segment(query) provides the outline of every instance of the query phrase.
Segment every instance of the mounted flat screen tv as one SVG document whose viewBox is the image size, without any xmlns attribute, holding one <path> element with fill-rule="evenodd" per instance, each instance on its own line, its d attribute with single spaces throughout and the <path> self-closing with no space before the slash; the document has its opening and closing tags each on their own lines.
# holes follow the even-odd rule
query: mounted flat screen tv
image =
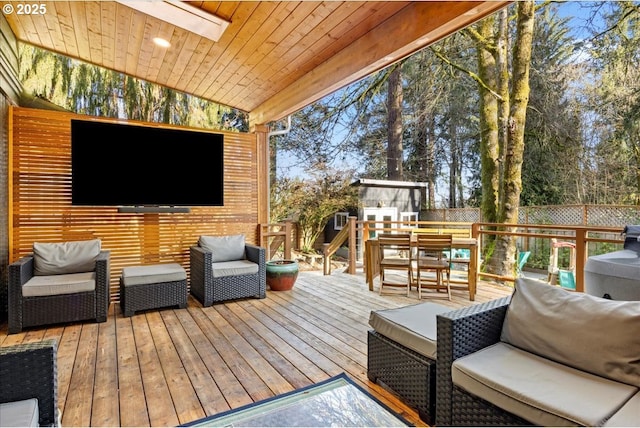
<svg viewBox="0 0 640 428">
<path fill-rule="evenodd" d="M 222 206 L 224 191 L 224 138 L 222 134 L 197 131 L 82 120 L 71 120 L 71 131 L 72 205 L 93 206 L 176 207 Z"/>
</svg>

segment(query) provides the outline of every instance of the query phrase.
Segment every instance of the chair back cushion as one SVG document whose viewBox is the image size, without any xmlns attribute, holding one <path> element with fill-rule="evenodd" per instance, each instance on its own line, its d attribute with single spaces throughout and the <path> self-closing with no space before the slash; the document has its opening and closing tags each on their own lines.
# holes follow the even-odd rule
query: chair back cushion
<svg viewBox="0 0 640 428">
<path fill-rule="evenodd" d="M 34 275 L 51 275 L 75 273 L 90 272 L 95 270 L 96 261 L 101 251 L 101 241 L 97 239 L 93 240 L 79 241 L 71 241 L 59 243 L 40 243 L 36 242 L 33 244 L 34 264 Z"/>
<path fill-rule="evenodd" d="M 212 262 L 221 262 L 239 260 L 245 259 L 245 236 L 241 234 L 237 235 L 217 236 L 200 236 L 199 241 L 199 246 L 212 253 Z"/>
<path fill-rule="evenodd" d="M 613 301 L 582 293 L 569 291 L 532 279 L 518 278 L 513 296 L 507 310 L 501 336 L 501 340 L 519 348 L 566 365 L 607 378 L 640 387 L 640 301 Z"/>
</svg>

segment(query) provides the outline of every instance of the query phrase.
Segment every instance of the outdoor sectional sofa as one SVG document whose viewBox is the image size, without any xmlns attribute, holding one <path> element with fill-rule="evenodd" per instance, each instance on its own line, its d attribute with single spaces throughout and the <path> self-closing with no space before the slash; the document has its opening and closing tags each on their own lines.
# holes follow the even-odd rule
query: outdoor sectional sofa
<svg viewBox="0 0 640 428">
<path fill-rule="evenodd" d="M 640 416 L 640 302 L 614 301 L 566 290 L 533 280 L 517 279 L 515 293 L 510 297 L 437 315 L 436 410 L 436 425 L 441 426 L 489 426 L 512 425 L 571 426 L 640 426 Z"/>
</svg>

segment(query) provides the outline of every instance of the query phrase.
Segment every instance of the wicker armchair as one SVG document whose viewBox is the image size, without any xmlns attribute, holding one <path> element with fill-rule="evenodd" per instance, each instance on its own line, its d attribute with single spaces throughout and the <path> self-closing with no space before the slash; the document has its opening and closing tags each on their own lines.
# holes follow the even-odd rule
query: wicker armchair
<svg viewBox="0 0 640 428">
<path fill-rule="evenodd" d="M 8 304 L 8 330 L 9 334 L 21 332 L 23 328 L 50 324 L 72 322 L 94 319 L 98 322 L 106 322 L 109 303 L 109 291 L 110 251 L 100 251 L 95 264 L 95 290 L 64 294 L 43 295 L 28 297 L 23 295 L 23 287 L 34 275 L 34 258 L 31 254 L 9 265 Z"/>
<path fill-rule="evenodd" d="M 57 345 L 55 340 L 47 340 L 41 342 L 4 347 L 0 347 L 0 403 L 10 403 L 34 398 L 38 399 L 39 426 L 50 426 L 56 424 L 57 393 Z M 10 415 L 5 413 L 0 419 L 11 419 Z"/>
<path fill-rule="evenodd" d="M 472 395 L 453 385 L 451 371 L 452 364 L 457 359 L 499 342 L 503 324 L 510 297 L 506 297 L 492 301 L 459 309 L 437 316 L 437 330 L 436 395 L 436 426 L 516 426 L 531 425 L 530 423 L 487 402 Z"/>
<path fill-rule="evenodd" d="M 244 259 L 231 260 L 219 262 L 215 261 L 214 253 L 205 247 L 199 245 L 190 247 L 190 293 L 205 306 L 210 306 L 214 303 L 235 299 L 254 297 L 261 298 L 266 298 L 266 252 L 264 248 L 242 243 Z M 256 270 L 251 273 L 246 273 L 246 266 L 254 263 L 253 269 L 249 266 L 249 270 Z"/>
</svg>

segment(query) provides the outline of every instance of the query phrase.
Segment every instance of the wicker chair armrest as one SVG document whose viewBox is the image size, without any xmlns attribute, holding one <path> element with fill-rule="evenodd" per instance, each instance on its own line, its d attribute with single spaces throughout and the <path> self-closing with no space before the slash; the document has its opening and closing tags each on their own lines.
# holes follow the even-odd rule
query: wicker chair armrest
<svg viewBox="0 0 640 428">
<path fill-rule="evenodd" d="M 245 247 L 245 252 L 247 260 L 251 261 L 258 264 L 265 264 L 265 254 L 266 252 L 264 248 L 257 246 L 246 244 Z"/>
<path fill-rule="evenodd" d="M 191 246 L 190 249 L 190 255 L 193 259 L 193 257 L 197 258 L 203 262 L 204 262 L 205 258 L 211 259 L 212 257 L 212 253 L 206 250 L 202 247 L 195 245 L 197 246 Z M 209 260 L 210 263 L 213 260 Z"/>
<path fill-rule="evenodd" d="M 107 317 L 110 299 L 110 251 L 101 251 L 96 260 L 96 317 L 99 322 L 105 321 Z"/>
<path fill-rule="evenodd" d="M 510 297 L 500 299 L 451 311 L 437 316 L 437 345 L 436 382 L 437 387 L 436 396 L 436 426 L 448 426 L 452 424 L 452 392 L 453 386 L 451 374 L 452 363 L 457 359 L 475 352 L 499 341 L 504 320 Z"/>
<path fill-rule="evenodd" d="M 22 302 L 23 298 L 22 291 L 22 287 L 27 281 L 33 277 L 34 271 L 34 257 L 30 255 L 22 258 L 9 265 L 8 270 L 7 302 L 8 312 L 8 332 L 11 334 L 16 333 L 22 330 L 22 322 L 23 318 L 22 307 Z"/>
<path fill-rule="evenodd" d="M 53 339 L 40 342 L 10 346 L 0 348 L 0 402 L 4 403 L 34 398 L 38 398 L 39 416 L 39 422 L 40 426 L 54 425 L 56 421 L 57 393 L 57 342 Z"/>
<path fill-rule="evenodd" d="M 27 256 L 23 257 L 9 265 L 10 282 L 20 286 L 24 285 L 27 281 L 33 277 L 34 273 L 34 258 L 32 254 Z"/>
<path fill-rule="evenodd" d="M 265 298 L 266 294 L 266 249 L 262 247 L 247 244 L 245 247 L 246 251 L 245 251 L 247 259 L 259 265 L 259 282 L 260 296 Z"/>
</svg>

